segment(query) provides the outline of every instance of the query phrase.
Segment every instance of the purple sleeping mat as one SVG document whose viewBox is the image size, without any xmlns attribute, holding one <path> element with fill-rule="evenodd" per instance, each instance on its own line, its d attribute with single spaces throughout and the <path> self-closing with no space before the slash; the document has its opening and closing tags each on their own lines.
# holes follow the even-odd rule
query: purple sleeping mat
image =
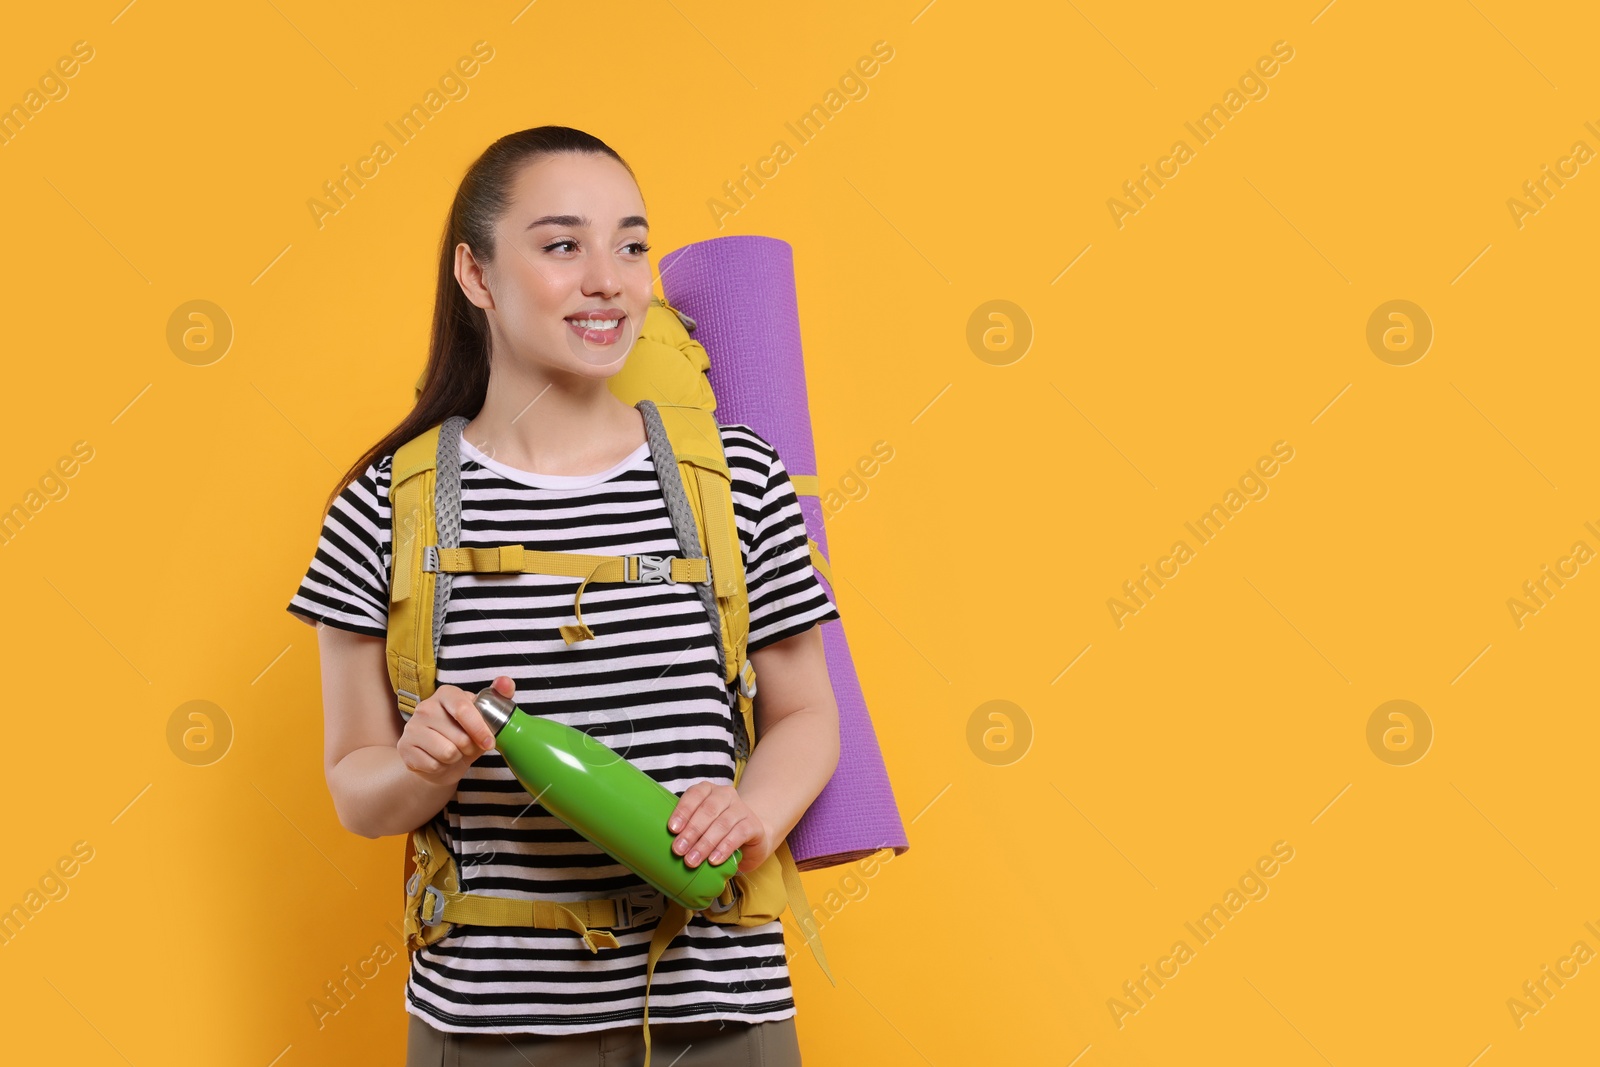
<svg viewBox="0 0 1600 1067">
<path fill-rule="evenodd" d="M 748 425 L 775 447 L 790 475 L 816 475 L 817 469 L 803 358 L 792 247 L 787 242 L 764 236 L 726 236 L 689 245 L 662 257 L 661 276 L 666 300 L 696 322 L 692 335 L 707 350 L 718 422 Z M 852 862 L 887 847 L 903 854 L 909 845 L 841 621 L 831 619 L 821 625 L 829 674 L 840 714 L 841 754 L 835 773 L 786 839 L 799 869 L 810 871 Z M 808 532 L 826 558 L 829 554 L 820 498 L 806 493 L 798 497 Z M 837 594 L 820 571 L 817 576 L 836 606 Z"/>
</svg>

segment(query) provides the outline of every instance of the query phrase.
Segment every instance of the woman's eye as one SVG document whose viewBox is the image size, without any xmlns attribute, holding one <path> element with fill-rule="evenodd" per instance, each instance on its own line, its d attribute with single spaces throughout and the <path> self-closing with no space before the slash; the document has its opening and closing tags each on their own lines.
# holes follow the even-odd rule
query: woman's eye
<svg viewBox="0 0 1600 1067">
<path fill-rule="evenodd" d="M 566 247 L 576 248 L 577 242 L 570 239 L 564 239 L 542 247 L 546 251 L 552 251 Z M 643 242 L 630 242 L 625 248 L 633 250 L 633 254 L 640 255 L 647 253 L 651 250 L 651 246 Z"/>
</svg>

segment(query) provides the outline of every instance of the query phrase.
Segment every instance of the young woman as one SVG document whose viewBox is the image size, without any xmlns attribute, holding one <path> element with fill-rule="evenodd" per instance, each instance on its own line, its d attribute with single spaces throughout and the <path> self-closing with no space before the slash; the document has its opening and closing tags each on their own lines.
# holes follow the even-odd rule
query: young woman
<svg viewBox="0 0 1600 1067">
<path fill-rule="evenodd" d="M 398 445 L 450 416 L 471 417 L 461 435 L 461 546 L 522 543 L 526 548 L 611 555 L 680 553 L 639 412 L 612 394 L 607 380 L 623 366 L 649 305 L 652 281 L 644 203 L 630 167 L 602 141 L 574 129 L 548 125 L 500 138 L 469 169 L 458 188 L 442 242 L 429 363 L 416 409 L 353 465 L 333 491 L 315 555 L 288 610 L 317 626 L 323 673 L 326 779 L 342 825 L 368 838 L 405 834 L 439 814 L 466 893 L 568 901 L 648 889 L 646 883 L 543 810 L 511 774 L 470 697 L 489 683 L 524 709 L 591 732 L 681 798 L 669 825 L 686 864 L 717 863 L 741 848 L 743 872 L 767 860 L 821 790 L 838 762 L 838 714 L 824 664 L 819 622 L 839 617 L 810 566 L 804 523 L 788 473 L 772 446 L 746 425 L 721 425 L 749 589 L 749 656 L 757 671 L 757 744 L 735 791 L 734 726 L 710 620 L 693 583 L 590 583 L 582 598 L 583 619 L 597 636 L 569 645 L 557 628 L 572 621 L 576 579 L 536 574 L 455 574 L 441 632 L 436 691 L 403 719 L 386 671 L 385 645 L 391 555 L 388 485 Z M 593 954 L 568 930 L 460 925 L 413 955 L 407 987 L 408 1064 L 618 1064 L 641 1063 L 646 954 L 655 922 L 614 931 L 620 946 Z M 660 958 L 650 990 L 652 1060 L 661 1066 L 800 1063 L 781 922 L 742 928 L 696 916 Z"/>
</svg>

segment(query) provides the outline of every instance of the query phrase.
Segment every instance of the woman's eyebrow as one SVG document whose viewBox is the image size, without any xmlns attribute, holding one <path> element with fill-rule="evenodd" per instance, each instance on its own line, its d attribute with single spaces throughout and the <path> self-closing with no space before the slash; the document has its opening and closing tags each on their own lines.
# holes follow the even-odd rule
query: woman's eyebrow
<svg viewBox="0 0 1600 1067">
<path fill-rule="evenodd" d="M 531 229 L 543 225 L 552 225 L 564 227 L 587 228 L 592 222 L 586 217 L 574 215 L 546 215 L 532 221 L 527 228 Z M 619 222 L 618 229 L 637 227 L 648 230 L 648 221 L 642 216 L 633 215 L 624 217 Z"/>
</svg>

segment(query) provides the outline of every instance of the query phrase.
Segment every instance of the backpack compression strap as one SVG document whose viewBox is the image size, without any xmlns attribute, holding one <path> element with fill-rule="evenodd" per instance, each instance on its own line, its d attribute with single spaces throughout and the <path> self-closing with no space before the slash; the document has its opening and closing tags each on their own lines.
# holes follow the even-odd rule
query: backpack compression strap
<svg viewBox="0 0 1600 1067">
<path fill-rule="evenodd" d="M 820 498 L 820 487 L 818 475 L 791 474 L 790 479 L 797 496 L 808 496 Z M 808 536 L 807 541 L 813 567 L 827 582 L 831 590 L 834 584 L 829 563 L 816 541 Z"/>
<path fill-rule="evenodd" d="M 581 619 L 581 597 L 590 581 L 635 583 L 673 582 L 708 584 L 706 561 L 670 556 L 640 555 L 611 556 L 526 549 L 521 543 L 495 546 L 424 549 L 424 569 L 446 575 L 465 572 L 488 573 L 530 573 L 583 578 L 575 595 L 574 608 L 577 624 L 562 624 L 557 628 L 568 645 L 595 637 L 594 631 Z"/>
</svg>

